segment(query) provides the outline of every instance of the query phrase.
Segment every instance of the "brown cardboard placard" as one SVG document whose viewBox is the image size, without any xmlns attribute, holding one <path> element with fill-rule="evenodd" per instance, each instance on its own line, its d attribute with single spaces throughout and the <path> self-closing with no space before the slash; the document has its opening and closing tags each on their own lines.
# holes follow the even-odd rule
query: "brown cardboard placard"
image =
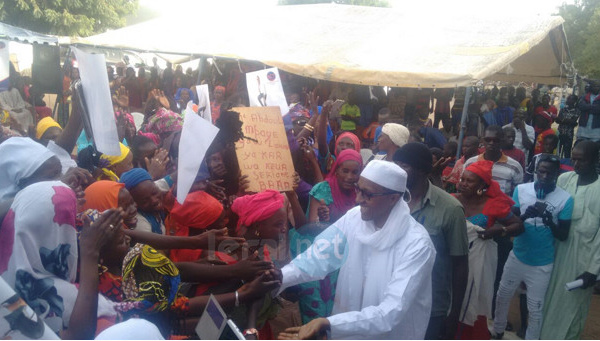
<svg viewBox="0 0 600 341">
<path fill-rule="evenodd" d="M 231 109 L 240 113 L 240 119 L 243 123 L 242 129 L 245 136 L 259 142 L 243 139 L 236 143 L 236 154 L 242 175 L 248 175 L 250 182 L 249 192 L 259 192 L 269 189 L 281 191 L 292 191 L 294 168 L 283 122 L 280 107 L 240 107 Z"/>
</svg>

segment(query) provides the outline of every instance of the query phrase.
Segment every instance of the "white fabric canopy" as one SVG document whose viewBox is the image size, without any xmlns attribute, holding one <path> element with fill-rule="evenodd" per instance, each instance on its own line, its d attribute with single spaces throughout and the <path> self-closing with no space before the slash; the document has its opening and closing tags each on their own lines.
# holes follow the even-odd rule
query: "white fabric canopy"
<svg viewBox="0 0 600 341">
<path fill-rule="evenodd" d="M 471 85 L 480 80 L 523 81 L 560 84 L 565 72 L 561 73 L 561 63 L 571 64 L 562 25 L 563 18 L 555 16 L 531 16 L 521 19 L 490 15 L 464 16 L 454 13 L 438 13 L 439 17 L 417 13 L 398 9 L 329 4 L 314 5 L 275 6 L 250 13 L 233 8 L 227 13 L 202 13 L 192 10 L 179 12 L 177 17 L 165 16 L 121 29 L 78 40 L 82 44 L 188 55 L 200 55 L 259 61 L 292 73 L 314 78 L 357 84 L 415 87 L 450 87 Z"/>
</svg>

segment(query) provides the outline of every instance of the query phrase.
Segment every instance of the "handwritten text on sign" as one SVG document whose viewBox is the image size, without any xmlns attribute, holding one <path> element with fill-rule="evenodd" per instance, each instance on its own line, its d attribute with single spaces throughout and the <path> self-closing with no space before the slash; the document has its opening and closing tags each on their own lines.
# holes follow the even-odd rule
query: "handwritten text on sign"
<svg viewBox="0 0 600 341">
<path fill-rule="evenodd" d="M 292 191 L 294 168 L 281 114 L 279 107 L 241 107 L 231 109 L 240 113 L 240 119 L 243 123 L 242 128 L 244 135 L 258 141 L 258 142 L 242 139 L 236 143 L 236 153 L 242 175 L 248 175 L 250 182 L 249 192 L 258 192 L 270 189 L 281 191 Z"/>
</svg>

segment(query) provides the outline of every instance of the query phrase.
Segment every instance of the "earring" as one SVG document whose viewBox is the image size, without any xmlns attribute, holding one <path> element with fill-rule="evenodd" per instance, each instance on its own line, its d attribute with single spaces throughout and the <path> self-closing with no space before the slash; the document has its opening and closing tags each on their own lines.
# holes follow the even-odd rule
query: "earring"
<svg viewBox="0 0 600 341">
<path fill-rule="evenodd" d="M 256 229 L 254 233 L 256 237 L 260 237 L 260 232 L 257 230 Z"/>
<path fill-rule="evenodd" d="M 482 190 L 481 188 L 477 190 L 477 195 L 479 196 L 483 195 L 483 188 Z"/>
</svg>

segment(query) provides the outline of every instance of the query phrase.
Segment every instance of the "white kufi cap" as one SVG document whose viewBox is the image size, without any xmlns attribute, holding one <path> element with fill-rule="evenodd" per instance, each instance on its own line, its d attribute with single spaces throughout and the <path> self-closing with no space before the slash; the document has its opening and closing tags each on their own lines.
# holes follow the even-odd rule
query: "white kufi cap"
<svg viewBox="0 0 600 341">
<path fill-rule="evenodd" d="M 369 162 L 360 175 L 365 178 L 381 186 L 393 191 L 402 192 L 406 192 L 407 173 L 399 166 L 392 162 L 380 160 L 373 160 Z"/>
</svg>

